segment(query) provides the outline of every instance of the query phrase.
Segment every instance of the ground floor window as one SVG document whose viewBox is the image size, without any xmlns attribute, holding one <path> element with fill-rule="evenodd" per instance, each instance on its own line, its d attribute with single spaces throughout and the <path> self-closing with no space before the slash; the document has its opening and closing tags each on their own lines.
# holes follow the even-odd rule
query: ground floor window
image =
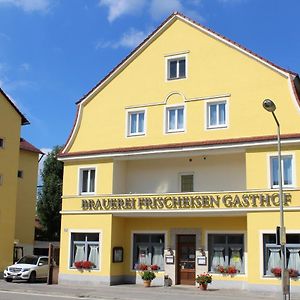
<svg viewBox="0 0 300 300">
<path fill-rule="evenodd" d="M 264 275 L 274 275 L 272 271 L 276 268 L 281 268 L 281 260 L 280 245 L 276 245 L 276 238 L 275 234 L 263 234 L 263 241 L 264 271 Z M 286 234 L 286 239 L 287 245 L 286 243 L 287 269 L 292 269 L 298 271 L 300 274 L 300 234 Z"/>
<path fill-rule="evenodd" d="M 165 234 L 133 234 L 133 269 L 138 264 L 154 265 L 158 265 L 159 269 L 162 270 L 164 269 L 164 256 L 163 256 L 165 244 Z"/>
<path fill-rule="evenodd" d="M 218 272 L 219 268 L 222 267 L 227 268 L 225 267 L 233 266 L 237 269 L 239 273 L 244 273 L 244 234 L 208 234 L 209 271 L 214 272 Z"/>
<path fill-rule="evenodd" d="M 75 266 L 75 262 L 84 261 L 89 261 L 93 263 L 93 268 L 99 269 L 99 233 L 71 233 L 71 254 L 70 267 L 74 267 Z"/>
</svg>

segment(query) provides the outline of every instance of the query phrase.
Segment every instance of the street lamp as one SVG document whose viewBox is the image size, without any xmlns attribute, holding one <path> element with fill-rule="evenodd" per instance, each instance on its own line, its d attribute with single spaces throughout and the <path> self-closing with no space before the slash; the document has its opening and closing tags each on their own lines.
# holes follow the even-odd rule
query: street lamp
<svg viewBox="0 0 300 300">
<path fill-rule="evenodd" d="M 277 126 L 277 138 L 278 160 L 278 181 L 279 191 L 280 213 L 280 237 L 281 255 L 282 285 L 283 299 L 285 300 L 287 295 L 289 295 L 289 276 L 288 271 L 286 267 L 286 233 L 284 225 L 284 212 L 283 205 L 284 197 L 283 199 L 282 176 L 281 153 L 280 124 L 275 114 L 276 106 L 273 101 L 269 99 L 265 99 L 263 102 L 263 106 L 265 110 L 272 113 Z"/>
</svg>

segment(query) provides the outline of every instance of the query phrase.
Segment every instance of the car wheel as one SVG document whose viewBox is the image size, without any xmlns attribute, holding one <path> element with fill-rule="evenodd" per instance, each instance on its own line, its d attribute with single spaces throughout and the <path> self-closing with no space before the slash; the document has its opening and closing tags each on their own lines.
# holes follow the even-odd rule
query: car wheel
<svg viewBox="0 0 300 300">
<path fill-rule="evenodd" d="M 36 272 L 34 271 L 32 271 L 28 280 L 28 282 L 33 283 L 36 281 Z"/>
<path fill-rule="evenodd" d="M 5 281 L 10 282 L 12 282 L 12 278 L 5 278 Z"/>
</svg>

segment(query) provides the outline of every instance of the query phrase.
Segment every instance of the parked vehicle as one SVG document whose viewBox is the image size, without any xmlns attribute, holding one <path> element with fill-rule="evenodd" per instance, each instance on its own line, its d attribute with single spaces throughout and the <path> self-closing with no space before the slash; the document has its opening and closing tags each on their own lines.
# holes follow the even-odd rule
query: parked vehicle
<svg viewBox="0 0 300 300">
<path fill-rule="evenodd" d="M 34 282 L 38 279 L 47 279 L 49 267 L 48 262 L 48 256 L 39 256 L 31 255 L 29 256 L 25 256 L 12 265 L 7 267 L 4 271 L 4 279 L 8 282 L 12 282 L 13 279 L 20 280 L 26 280 L 29 282 Z"/>
</svg>

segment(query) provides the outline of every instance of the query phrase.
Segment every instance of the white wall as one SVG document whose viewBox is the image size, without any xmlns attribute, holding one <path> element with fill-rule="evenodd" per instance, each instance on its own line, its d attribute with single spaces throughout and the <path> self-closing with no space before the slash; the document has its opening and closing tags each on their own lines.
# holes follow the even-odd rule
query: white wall
<svg viewBox="0 0 300 300">
<path fill-rule="evenodd" d="M 245 155 L 240 153 L 235 154 L 199 156 L 197 157 L 158 159 L 127 161 L 126 193 L 157 193 L 180 192 L 179 181 L 179 174 L 183 172 L 192 172 L 194 175 L 194 188 L 196 192 L 242 190 L 246 190 L 246 176 Z"/>
<path fill-rule="evenodd" d="M 126 175 L 127 167 L 126 169 L 127 163 L 126 161 L 114 161 L 113 174 L 113 194 L 122 194 L 126 193 Z"/>
</svg>

